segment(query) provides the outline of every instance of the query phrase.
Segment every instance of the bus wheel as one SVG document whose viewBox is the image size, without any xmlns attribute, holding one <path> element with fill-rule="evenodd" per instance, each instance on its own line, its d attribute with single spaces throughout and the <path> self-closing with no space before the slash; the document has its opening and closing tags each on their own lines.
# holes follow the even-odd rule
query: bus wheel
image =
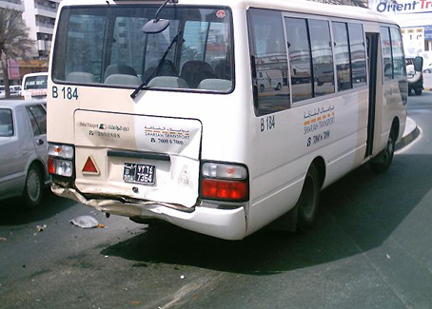
<svg viewBox="0 0 432 309">
<path fill-rule="evenodd" d="M 308 230 L 312 227 L 316 220 L 319 201 L 320 184 L 319 175 L 315 165 L 311 165 L 307 172 L 300 197 L 296 205 L 298 214 L 297 223 L 297 228 L 300 232 L 304 232 Z"/>
<path fill-rule="evenodd" d="M 24 199 L 26 209 L 30 210 L 35 208 L 39 206 L 40 202 L 41 202 L 44 184 L 42 175 L 39 169 L 35 165 L 31 165 L 28 171 L 23 194 L 23 201 Z"/>
<path fill-rule="evenodd" d="M 372 160 L 370 165 L 372 170 L 377 173 L 381 173 L 386 171 L 390 166 L 392 162 L 394 156 L 395 146 L 395 142 L 396 138 L 393 135 L 393 131 L 392 131 L 389 136 L 386 147 L 381 154 L 380 153 L 377 157 Z"/>
</svg>

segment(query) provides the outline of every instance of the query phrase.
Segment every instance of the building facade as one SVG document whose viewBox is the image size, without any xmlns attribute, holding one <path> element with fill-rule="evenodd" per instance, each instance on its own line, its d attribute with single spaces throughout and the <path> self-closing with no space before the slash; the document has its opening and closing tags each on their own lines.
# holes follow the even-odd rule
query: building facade
<svg viewBox="0 0 432 309">
<path fill-rule="evenodd" d="M 51 47 L 55 21 L 59 4 L 62 0 L 0 0 L 0 8 L 7 8 L 17 10 L 22 12 L 22 16 L 29 30 L 29 38 L 35 41 L 35 45 L 28 55 L 28 59 L 15 61 L 9 60 L 9 75 L 11 84 L 19 84 L 26 73 L 48 71 L 48 58 Z M 0 69 L 0 84 L 3 84 L 3 75 Z M 19 74 L 16 73 L 18 70 Z"/>
<path fill-rule="evenodd" d="M 23 13 L 23 18 L 30 30 L 30 38 L 37 42 L 33 52 L 33 59 L 47 59 L 50 51 L 53 36 L 54 26 L 57 14 L 58 7 L 61 1 L 62 0 L 23 0 L 25 9 Z"/>
<path fill-rule="evenodd" d="M 403 37 L 405 52 L 407 56 L 415 56 L 420 55 L 425 58 L 425 64 L 432 62 L 432 2 L 428 0 L 369 0 L 369 8 L 382 13 L 393 19 L 400 25 Z"/>
</svg>

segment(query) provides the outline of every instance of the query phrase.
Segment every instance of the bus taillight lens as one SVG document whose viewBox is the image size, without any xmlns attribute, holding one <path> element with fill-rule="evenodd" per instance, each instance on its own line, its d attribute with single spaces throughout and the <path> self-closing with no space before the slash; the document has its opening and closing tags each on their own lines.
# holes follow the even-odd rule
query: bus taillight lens
<svg viewBox="0 0 432 309">
<path fill-rule="evenodd" d="M 210 179 L 203 179 L 202 184 L 202 198 L 215 199 L 219 200 L 242 201 L 246 201 L 248 198 L 248 186 L 246 182 L 242 181 L 230 181 Z"/>
<path fill-rule="evenodd" d="M 69 145 L 54 144 L 50 143 L 48 147 L 48 156 L 49 154 L 48 163 L 48 170 L 51 175 L 56 175 L 66 177 L 72 177 L 74 174 L 74 147 Z"/>
<path fill-rule="evenodd" d="M 202 167 L 201 198 L 214 200 L 238 202 L 243 202 L 249 200 L 249 194 L 248 171 L 246 167 L 242 165 L 221 163 L 205 162 Z"/>
<path fill-rule="evenodd" d="M 65 177 L 72 177 L 73 175 L 73 163 L 72 161 L 64 160 L 49 158 L 48 165 L 49 163 L 49 170 L 50 174 L 55 175 L 57 175 Z"/>
<path fill-rule="evenodd" d="M 55 166 L 54 159 L 52 158 L 48 158 L 48 168 L 49 174 L 55 174 Z"/>
</svg>

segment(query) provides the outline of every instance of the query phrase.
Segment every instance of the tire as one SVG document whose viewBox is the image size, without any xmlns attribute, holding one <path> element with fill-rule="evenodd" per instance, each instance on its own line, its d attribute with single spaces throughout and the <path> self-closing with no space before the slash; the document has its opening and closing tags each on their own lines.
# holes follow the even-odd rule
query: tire
<svg viewBox="0 0 432 309">
<path fill-rule="evenodd" d="M 422 94 L 422 89 L 415 89 L 415 93 L 418 97 L 419 96 Z"/>
<path fill-rule="evenodd" d="M 42 199 L 43 191 L 44 184 L 42 175 L 40 169 L 35 165 L 31 165 L 28 171 L 25 183 L 25 186 L 22 198 L 25 203 L 25 208 L 29 210 L 37 208 L 40 204 Z"/>
<path fill-rule="evenodd" d="M 377 173 L 382 173 L 388 170 L 393 160 L 395 148 L 395 142 L 396 138 L 394 136 L 393 131 L 392 131 L 389 136 L 386 147 L 378 156 L 371 161 L 371 165 L 370 165 L 372 170 Z"/>
<path fill-rule="evenodd" d="M 260 85 L 260 92 L 264 92 L 265 90 L 265 86 L 264 85 Z"/>
<path fill-rule="evenodd" d="M 278 91 L 281 90 L 282 86 L 281 83 L 278 83 L 277 87 L 274 89 Z"/>
<path fill-rule="evenodd" d="M 311 165 L 306 175 L 300 197 L 295 207 L 297 207 L 297 230 L 300 232 L 305 232 L 310 229 L 315 223 L 317 215 L 319 202 L 320 182 L 319 175 L 315 165 Z"/>
</svg>

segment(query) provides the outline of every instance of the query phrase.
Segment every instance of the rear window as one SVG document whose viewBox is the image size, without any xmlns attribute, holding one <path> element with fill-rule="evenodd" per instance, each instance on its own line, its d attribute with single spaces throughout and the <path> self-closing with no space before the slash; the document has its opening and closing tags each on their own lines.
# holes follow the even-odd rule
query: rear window
<svg viewBox="0 0 432 309">
<path fill-rule="evenodd" d="M 231 27 L 231 11 L 227 8 L 219 7 L 177 7 L 165 7 L 159 17 L 170 21 L 169 26 L 161 33 L 147 34 L 142 31 L 144 25 L 153 18 L 159 6 L 147 5 L 130 7 L 101 6 L 95 7 L 69 7 L 62 10 L 54 50 L 53 75 L 54 81 L 89 85 L 117 86 L 124 88 L 136 88 L 146 80 L 148 88 L 189 89 L 206 91 L 229 92 L 233 86 L 233 59 Z"/>
<path fill-rule="evenodd" d="M 14 135 L 13 125 L 12 114 L 12 110 L 8 109 L 0 109 L 0 137 L 9 137 Z"/>
<path fill-rule="evenodd" d="M 24 90 L 37 89 L 46 89 L 47 87 L 47 75 L 41 75 L 39 76 L 29 76 L 25 79 L 24 86 Z"/>
</svg>

